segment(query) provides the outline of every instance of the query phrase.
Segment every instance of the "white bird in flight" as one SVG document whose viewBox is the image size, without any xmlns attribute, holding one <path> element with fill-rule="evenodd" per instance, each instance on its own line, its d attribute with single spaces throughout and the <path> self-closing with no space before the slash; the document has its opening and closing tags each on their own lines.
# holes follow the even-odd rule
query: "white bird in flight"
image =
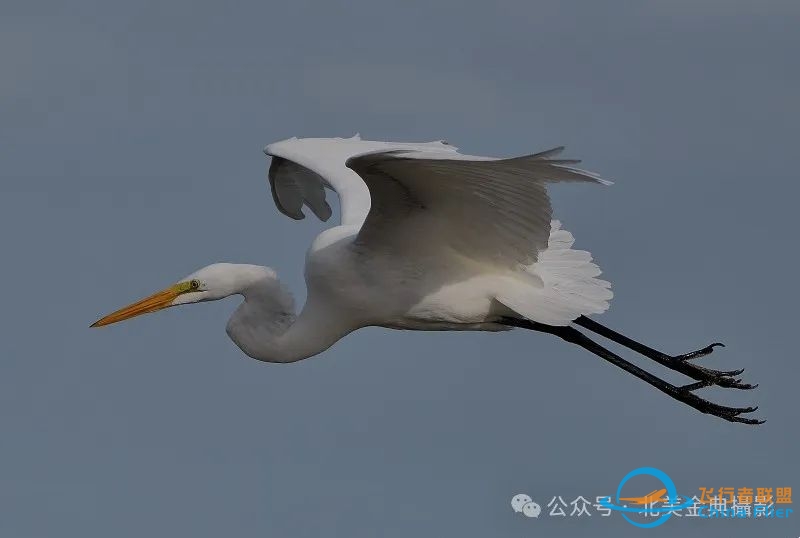
<svg viewBox="0 0 800 538">
<path fill-rule="evenodd" d="M 341 224 L 319 233 L 306 255 L 307 302 L 297 315 L 292 297 L 270 268 L 253 265 L 217 263 L 196 271 L 164 290 L 97 320 L 91 327 L 102 326 L 172 306 L 217 300 L 240 294 L 244 299 L 227 323 L 227 334 L 246 355 L 263 362 L 288 363 L 318 355 L 350 332 L 369 325 L 403 330 L 504 331 L 518 327 L 552 334 L 587 349 L 689 406 L 729 421 L 756 424 L 764 421 L 743 416 L 757 408 L 736 408 L 713 404 L 693 392 L 710 385 L 748 390 L 754 387 L 736 378 L 743 370 L 721 371 L 700 367 L 689 361 L 710 354 L 719 342 L 685 355 L 669 356 L 628 338 L 585 317 L 606 311 L 612 296 L 609 283 L 596 277 L 601 273 L 588 252 L 572 248 L 574 237 L 553 219 L 547 183 L 576 182 L 610 184 L 595 174 L 575 167 L 579 161 L 558 159 L 563 147 L 511 159 L 464 155 L 447 142 L 405 143 L 369 141 L 354 138 L 293 138 L 268 145 L 264 151 L 272 159 L 268 175 L 276 208 L 293 219 L 304 219 L 303 205 L 325 222 L 333 213 L 326 199 L 326 188 L 337 192 L 341 207 Z M 572 325 L 592 331 L 695 380 L 684 386 L 675 386 L 634 365 L 589 339 Z"/>
</svg>

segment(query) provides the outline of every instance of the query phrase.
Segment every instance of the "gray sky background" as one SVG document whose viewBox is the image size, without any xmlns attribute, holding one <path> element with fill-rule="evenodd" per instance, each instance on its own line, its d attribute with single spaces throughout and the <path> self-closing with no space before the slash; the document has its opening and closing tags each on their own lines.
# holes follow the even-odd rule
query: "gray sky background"
<svg viewBox="0 0 800 538">
<path fill-rule="evenodd" d="M 788 520 L 722 522 L 676 519 L 651 531 L 633 528 L 619 516 L 529 520 L 510 511 L 510 497 L 524 491 L 540 502 L 612 494 L 625 473 L 644 464 L 663 469 L 684 493 L 703 487 L 800 487 L 797 381 L 797 168 L 800 4 L 794 1 L 517 2 L 195 2 L 13 1 L 0 7 L 0 229 L 2 290 L 0 356 L 0 535 L 5 537 L 282 536 L 660 536 L 797 536 L 799 512 Z M 614 282 L 615 301 L 600 321 L 669 352 L 685 352 L 719 339 L 729 345 L 705 362 L 714 367 L 747 367 L 746 378 L 762 386 L 752 393 L 705 392 L 723 403 L 759 404 L 768 424 L 753 429 L 694 412 L 583 350 L 535 333 L 487 334 L 407 333 L 375 329 L 358 331 L 315 359 L 287 366 L 262 364 L 243 356 L 223 332 L 236 300 L 168 311 L 102 330 L 87 329 L 97 317 L 214 261 L 262 263 L 275 267 L 302 301 L 302 255 L 324 223 L 291 221 L 278 213 L 269 196 L 263 145 L 290 136 L 350 136 L 358 130 L 365 138 L 422 141 L 444 138 L 470 153 L 510 156 L 563 144 L 588 167 L 617 182 L 613 187 L 562 186 L 552 192 L 557 214 Z"/>
</svg>

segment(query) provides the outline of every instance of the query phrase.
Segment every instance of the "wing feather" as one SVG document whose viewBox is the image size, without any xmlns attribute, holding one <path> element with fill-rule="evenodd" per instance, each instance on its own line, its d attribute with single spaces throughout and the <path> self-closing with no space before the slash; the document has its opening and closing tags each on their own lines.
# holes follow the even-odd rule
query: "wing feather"
<svg viewBox="0 0 800 538">
<path fill-rule="evenodd" d="M 407 240 L 398 234 L 423 234 L 427 244 L 435 241 L 443 247 L 450 247 L 472 259 L 507 266 L 528 265 L 536 261 L 538 252 L 547 247 L 553 210 L 545 187 L 548 182 L 579 181 L 607 183 L 594 174 L 570 166 L 574 161 L 551 161 L 563 148 L 555 148 L 534 155 L 505 159 L 470 158 L 466 155 L 456 158 L 428 157 L 425 152 L 387 151 L 375 152 L 350 158 L 345 164 L 363 178 L 370 192 L 372 207 L 357 240 L 363 244 L 375 246 L 396 240 Z"/>
<path fill-rule="evenodd" d="M 331 208 L 325 200 L 326 187 L 336 191 L 340 199 L 343 225 L 360 227 L 356 242 L 371 248 L 391 249 L 409 256 L 423 248 L 433 250 L 450 249 L 478 261 L 513 267 L 535 263 L 539 252 L 547 248 L 553 210 L 545 187 L 548 182 L 580 181 L 608 184 L 597 175 L 575 167 L 579 161 L 557 158 L 565 148 L 559 147 L 530 155 L 501 159 L 460 154 L 455 147 L 440 141 L 424 143 L 396 143 L 368 141 L 355 137 L 350 139 L 289 139 L 266 146 L 265 152 L 273 157 L 269 175 L 273 196 L 279 210 L 293 219 L 303 219 L 303 205 L 324 221 L 331 216 Z"/>
<path fill-rule="evenodd" d="M 272 194 L 277 207 L 282 213 L 296 220 L 301 220 L 305 218 L 302 208 L 305 204 L 321 221 L 327 221 L 333 212 L 326 201 L 324 180 L 319 175 L 304 167 L 292 161 L 279 157 L 273 157 L 268 173 Z"/>
</svg>

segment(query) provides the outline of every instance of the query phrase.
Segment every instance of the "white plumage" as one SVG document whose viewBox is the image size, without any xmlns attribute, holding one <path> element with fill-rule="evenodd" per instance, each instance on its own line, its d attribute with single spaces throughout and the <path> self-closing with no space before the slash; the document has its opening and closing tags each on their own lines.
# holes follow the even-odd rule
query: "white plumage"
<svg viewBox="0 0 800 538">
<path fill-rule="evenodd" d="M 573 167 L 578 161 L 556 159 L 562 147 L 513 159 L 464 155 L 446 142 L 404 143 L 365 141 L 357 136 L 347 139 L 289 139 L 266 146 L 265 153 L 273 158 L 267 174 L 277 209 L 293 219 L 305 218 L 304 208 L 325 221 L 333 214 L 325 190 L 334 190 L 340 199 L 342 223 L 324 231 L 313 241 L 306 258 L 307 301 L 299 315 L 295 314 L 294 301 L 271 268 L 251 265 L 213 263 L 164 290 L 102 318 L 92 326 L 101 326 L 171 306 L 216 300 L 237 294 L 245 297 L 225 327 L 229 336 L 246 354 L 260 361 L 286 363 L 317 355 L 354 330 L 370 325 L 396 329 L 502 331 L 517 327 L 548 333 L 579 345 L 692 407 L 734 422 L 757 424 L 761 421 L 740 416 L 756 409 L 719 406 L 696 396 L 692 391 L 711 385 L 741 389 L 754 388 L 734 378 L 742 370 L 715 371 L 688 362 L 711 353 L 718 343 L 674 358 L 608 329 L 585 316 L 605 312 L 612 297 L 609 283 L 597 278 L 601 272 L 588 252 L 571 249 L 575 238 L 554 219 L 546 188 L 549 183 L 572 181 L 607 184 L 595 174 Z M 679 388 L 628 362 L 586 337 L 570 324 L 588 329 L 698 381 Z"/>
<path fill-rule="evenodd" d="M 180 292 L 156 304 L 151 297 L 99 320 L 98 326 L 164 307 L 219 299 L 238 293 L 246 298 L 228 322 L 227 334 L 250 357 L 269 362 L 291 362 L 320 353 L 347 333 L 368 325 L 417 330 L 509 330 L 502 318 L 519 318 L 554 326 L 565 326 L 580 315 L 604 312 L 612 295 L 609 282 L 595 278 L 601 273 L 588 252 L 571 249 L 574 238 L 553 219 L 546 184 L 569 181 L 608 184 L 594 174 L 574 167 L 577 161 L 556 159 L 563 147 L 513 159 L 465 155 L 446 142 L 402 143 L 369 141 L 353 138 L 293 138 L 268 145 L 264 151 L 271 159 L 268 176 L 276 208 L 293 219 L 305 218 L 305 209 L 325 221 L 333 214 L 325 192 L 332 189 L 340 200 L 342 223 L 324 231 L 313 241 L 306 258 L 307 301 L 301 313 L 296 316 L 292 299 L 271 269 L 251 265 L 214 264 L 189 275 L 171 288 Z"/>
<path fill-rule="evenodd" d="M 429 288 L 415 305 L 404 301 L 411 323 L 394 319 L 390 325 L 417 325 L 426 321 L 480 324 L 490 319 L 492 298 L 530 320 L 563 326 L 580 315 L 605 311 L 612 296 L 609 283 L 595 278 L 600 272 L 588 252 L 571 250 L 572 236 L 551 219 L 552 211 L 546 189 L 547 182 L 582 181 L 609 184 L 596 175 L 573 167 L 577 161 L 553 159 L 562 148 L 518 158 L 504 159 L 459 154 L 456 147 L 440 141 L 425 143 L 394 143 L 366 141 L 356 137 L 348 139 L 289 139 L 266 146 L 265 153 L 273 157 L 269 176 L 276 204 L 281 211 L 295 219 L 303 218 L 303 204 L 324 221 L 331 213 L 324 195 L 325 187 L 336 191 L 342 204 L 342 229 L 333 232 L 334 237 L 352 236 L 352 245 L 363 257 L 380 256 L 385 266 L 380 272 L 387 277 L 402 267 L 412 267 L 398 279 L 413 278 L 415 289 Z M 480 303 L 464 308 L 468 296 Z M 387 280 L 384 285 L 397 285 Z"/>
</svg>

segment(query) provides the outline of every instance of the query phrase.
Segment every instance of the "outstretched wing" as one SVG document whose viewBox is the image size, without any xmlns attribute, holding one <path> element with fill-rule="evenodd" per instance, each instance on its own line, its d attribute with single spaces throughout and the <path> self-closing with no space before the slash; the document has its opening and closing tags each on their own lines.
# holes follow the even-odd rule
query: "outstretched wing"
<svg viewBox="0 0 800 538">
<path fill-rule="evenodd" d="M 536 262 L 538 252 L 547 247 L 551 224 L 552 210 L 546 187 L 547 182 L 574 181 L 604 182 L 597 175 L 572 167 L 577 161 L 551 159 L 564 149 L 556 148 L 542 153 L 509 159 L 492 159 L 459 155 L 455 158 L 428 155 L 424 152 L 392 151 L 367 154 L 350 158 L 346 164 L 363 178 L 370 192 L 372 206 L 357 240 L 366 245 L 386 244 L 401 234 L 409 234 L 430 244 L 437 244 L 443 248 L 451 248 L 472 259 L 512 267 Z"/>
<path fill-rule="evenodd" d="M 284 214 L 296 220 L 301 220 L 305 218 L 302 208 L 305 204 L 321 221 L 326 221 L 330 218 L 332 211 L 326 200 L 325 189 L 325 183 L 321 176 L 302 166 L 290 160 L 279 157 L 273 157 L 268 173 L 273 198 L 278 209 Z"/>
<path fill-rule="evenodd" d="M 349 139 L 288 139 L 268 145 L 263 151 L 273 158 L 268 175 L 274 200 L 279 210 L 291 218 L 299 220 L 305 218 L 301 207 L 306 206 L 322 220 L 327 220 L 331 215 L 330 207 L 325 200 L 325 188 L 334 190 L 340 198 L 342 223 L 346 225 L 361 226 L 370 209 L 370 195 L 365 183 L 357 174 L 345 166 L 346 160 L 353 155 L 383 148 L 385 143 L 362 141 L 357 135 Z"/>
<path fill-rule="evenodd" d="M 274 199 L 280 211 L 295 219 L 303 218 L 302 205 L 308 206 L 322 221 L 330 217 L 330 208 L 324 199 L 325 187 L 336 191 L 340 198 L 343 224 L 360 226 L 357 242 L 369 248 L 422 247 L 435 250 L 452 249 L 471 259 L 510 266 L 535 263 L 538 252 L 547 247 L 552 213 L 545 183 L 556 181 L 586 181 L 606 183 L 594 174 L 572 167 L 579 161 L 553 159 L 563 147 L 527 156 L 506 159 L 461 155 L 455 147 L 443 142 L 408 144 L 363 141 L 355 137 L 351 139 L 291 139 L 266 146 L 265 153 L 274 157 L 269 176 Z"/>
</svg>

